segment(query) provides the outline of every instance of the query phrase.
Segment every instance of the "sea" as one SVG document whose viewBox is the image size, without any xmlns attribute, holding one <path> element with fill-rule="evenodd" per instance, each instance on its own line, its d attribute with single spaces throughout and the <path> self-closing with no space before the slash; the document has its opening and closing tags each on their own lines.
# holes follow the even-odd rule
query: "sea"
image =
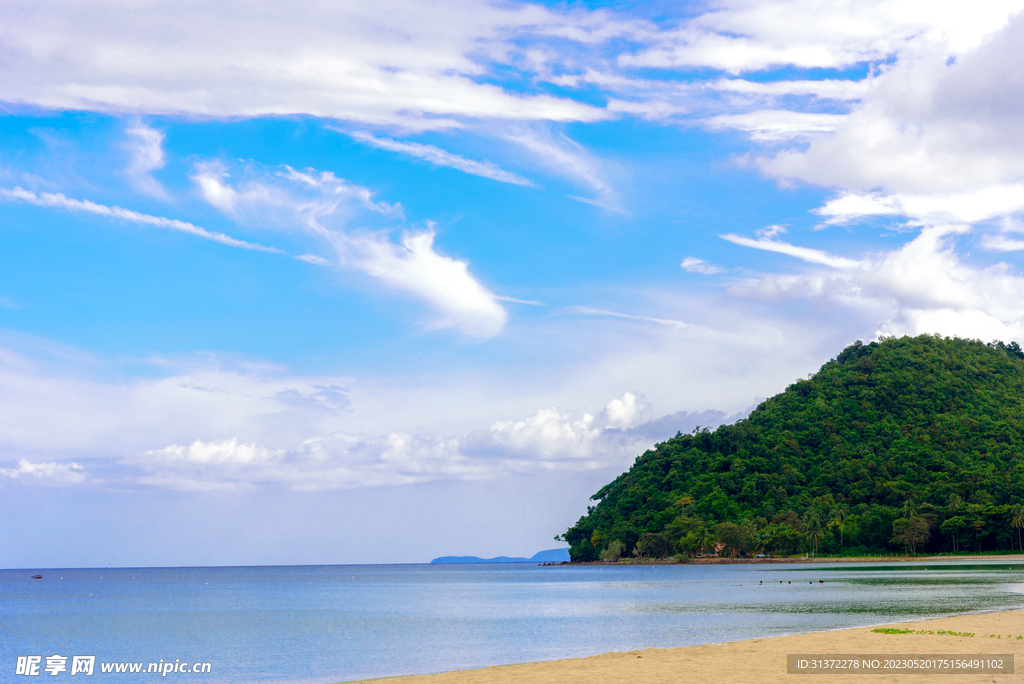
<svg viewBox="0 0 1024 684">
<path fill-rule="evenodd" d="M 175 681 L 317 684 L 592 655 L 604 652 L 711 643 L 1024 607 L 1024 564 L 954 561 L 931 563 L 882 563 L 745 565 L 539 566 L 530 564 L 388 565 L 0 570 L 0 682 L 27 680 L 15 672 L 35 655 L 44 680 L 58 682 L 71 675 L 75 656 L 93 657 L 91 682 Z M 198 664 L 209 664 L 208 672 L 181 672 Z M 148 672 L 153 662 L 161 674 Z"/>
</svg>

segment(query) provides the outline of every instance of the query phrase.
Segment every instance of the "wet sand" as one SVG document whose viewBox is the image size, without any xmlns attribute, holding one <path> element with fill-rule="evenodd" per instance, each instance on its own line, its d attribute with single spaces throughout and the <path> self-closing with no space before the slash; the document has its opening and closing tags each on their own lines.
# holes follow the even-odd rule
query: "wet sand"
<svg viewBox="0 0 1024 684">
<path fill-rule="evenodd" d="M 806 684 L 821 682 L 832 684 L 873 684 L 877 682 L 911 682 L 985 683 L 1024 682 L 1024 637 L 1024 614 L 1024 610 L 968 615 L 888 625 L 900 629 L 970 633 L 975 636 L 958 636 L 939 634 L 878 634 L 869 627 L 667 649 L 648 649 L 547 662 L 529 663 L 378 680 L 399 682 L 403 684 L 593 684 L 603 682 L 618 684 L 681 684 L 687 682 L 772 684 L 779 682 Z M 833 673 L 787 674 L 787 654 L 936 655 L 941 654 L 1015 654 L 1015 674 L 960 674 L 918 673 L 843 674 Z"/>
</svg>

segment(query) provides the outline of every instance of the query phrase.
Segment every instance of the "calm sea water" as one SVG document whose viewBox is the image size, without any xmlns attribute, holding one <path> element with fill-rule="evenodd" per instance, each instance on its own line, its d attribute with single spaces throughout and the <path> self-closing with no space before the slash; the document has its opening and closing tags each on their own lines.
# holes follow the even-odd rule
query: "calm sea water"
<svg viewBox="0 0 1024 684">
<path fill-rule="evenodd" d="M 97 664 L 91 681 L 154 681 L 153 674 L 101 674 L 99 662 L 210 661 L 210 675 L 169 674 L 161 679 L 205 682 L 328 682 L 589 655 L 608 651 L 678 646 L 901 621 L 966 612 L 1024 607 L 1024 566 L 996 562 L 971 564 L 879 564 L 743 566 L 539 567 L 524 564 L 448 566 L 430 565 L 48 570 L 42 580 L 31 580 L 28 570 L 0 570 L 0 681 L 23 680 L 14 676 L 17 655 L 54 655 L 95 655 Z M 69 669 L 45 681 L 71 676 Z"/>
</svg>

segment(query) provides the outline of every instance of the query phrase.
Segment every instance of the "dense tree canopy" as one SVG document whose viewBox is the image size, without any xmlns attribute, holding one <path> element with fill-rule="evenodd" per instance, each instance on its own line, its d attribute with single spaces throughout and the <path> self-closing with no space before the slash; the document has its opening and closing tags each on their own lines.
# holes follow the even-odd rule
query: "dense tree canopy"
<svg viewBox="0 0 1024 684">
<path fill-rule="evenodd" d="M 622 555 L 696 554 L 716 548 L 720 553 L 864 553 L 1010 549 L 1018 544 L 1024 485 L 1024 352 L 1016 343 L 991 343 L 926 335 L 850 345 L 808 380 L 799 380 L 734 424 L 674 437 L 639 456 L 631 468 L 591 497 L 598 503 L 563 535 L 574 561 L 594 560 L 613 543 Z"/>
</svg>

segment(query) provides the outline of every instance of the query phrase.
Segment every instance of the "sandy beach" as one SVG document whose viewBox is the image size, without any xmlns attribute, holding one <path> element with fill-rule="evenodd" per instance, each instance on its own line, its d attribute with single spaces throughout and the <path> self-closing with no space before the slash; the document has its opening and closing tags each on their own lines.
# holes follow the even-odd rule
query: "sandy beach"
<svg viewBox="0 0 1024 684">
<path fill-rule="evenodd" d="M 895 629 L 936 632 L 932 634 L 891 634 L 872 632 L 873 628 L 859 628 L 669 649 L 651 649 L 603 654 L 591 657 L 493 667 L 436 674 L 393 678 L 405 684 L 591 684 L 599 682 L 650 684 L 690 682 L 743 683 L 771 684 L 777 682 L 828 682 L 832 684 L 887 682 L 945 682 L 996 683 L 1024 681 L 1024 637 L 1024 618 L 1024 610 L 967 615 L 888 625 Z M 955 674 L 921 673 L 838 674 L 833 673 L 787 674 L 787 654 L 930 655 L 947 654 L 1013 654 L 1015 658 L 1014 674 L 988 673 Z M 971 636 L 939 635 L 939 631 L 975 634 Z"/>
</svg>

